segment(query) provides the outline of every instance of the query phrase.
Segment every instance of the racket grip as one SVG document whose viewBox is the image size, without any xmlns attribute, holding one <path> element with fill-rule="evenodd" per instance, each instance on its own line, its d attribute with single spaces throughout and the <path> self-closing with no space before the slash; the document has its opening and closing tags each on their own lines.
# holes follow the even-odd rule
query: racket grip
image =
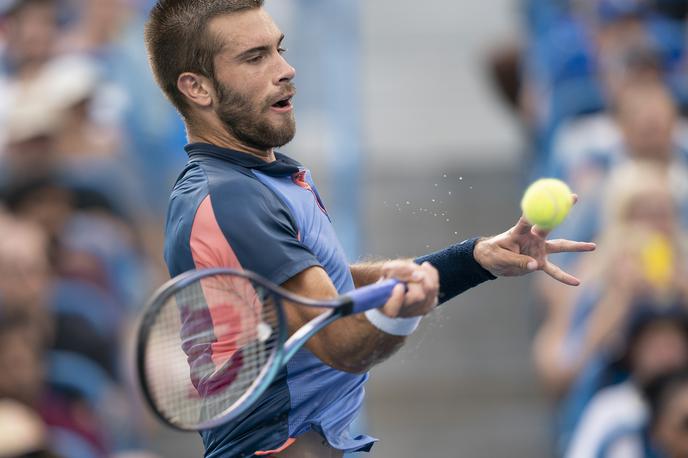
<svg viewBox="0 0 688 458">
<path fill-rule="evenodd" d="M 378 308 L 384 305 L 391 295 L 394 288 L 397 284 L 403 283 L 396 279 L 388 279 L 353 290 L 345 295 L 352 301 L 353 305 L 352 314 L 364 312 L 371 309 Z"/>
</svg>

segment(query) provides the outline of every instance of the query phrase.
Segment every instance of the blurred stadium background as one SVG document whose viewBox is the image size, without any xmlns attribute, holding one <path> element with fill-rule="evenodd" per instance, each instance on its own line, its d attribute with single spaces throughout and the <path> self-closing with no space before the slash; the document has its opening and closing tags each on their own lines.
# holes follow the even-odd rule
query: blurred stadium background
<svg viewBox="0 0 688 458">
<path fill-rule="evenodd" d="M 446 1 L 267 0 L 267 6 L 287 35 L 288 60 L 296 67 L 298 137 L 283 150 L 311 167 L 351 259 L 419 255 L 469 237 L 499 233 L 517 221 L 520 194 L 530 180 L 543 175 L 565 178 L 581 199 L 568 221 L 552 235 L 599 241 L 600 249 L 587 262 L 571 255 L 556 259 L 586 281 L 576 290 L 559 287 L 540 273 L 525 279 L 500 279 L 467 292 L 428 317 L 401 352 L 374 370 L 369 384 L 366 414 L 360 423 L 381 439 L 370 457 L 686 457 L 687 384 L 680 374 L 688 368 L 688 334 L 685 314 L 688 285 L 685 238 L 688 223 L 688 139 L 684 115 L 688 106 L 685 18 L 688 5 L 684 0 L 528 0 Z M 185 162 L 183 127 L 149 75 L 141 33 L 151 0 L 0 0 L 0 457 L 201 457 L 200 438 L 167 430 L 150 417 L 138 396 L 131 371 L 131 334 L 143 301 L 166 277 L 161 255 L 163 219 L 169 187 Z"/>
</svg>

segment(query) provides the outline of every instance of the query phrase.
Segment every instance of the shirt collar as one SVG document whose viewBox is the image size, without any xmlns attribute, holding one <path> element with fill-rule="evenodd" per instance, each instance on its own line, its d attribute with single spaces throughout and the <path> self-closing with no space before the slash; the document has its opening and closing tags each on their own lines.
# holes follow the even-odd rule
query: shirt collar
<svg viewBox="0 0 688 458">
<path fill-rule="evenodd" d="M 193 143 L 185 146 L 185 150 L 189 156 L 191 160 L 211 157 L 247 168 L 256 170 L 271 176 L 290 176 L 300 171 L 302 168 L 301 164 L 287 156 L 275 151 L 276 160 L 268 163 L 250 154 L 206 143 Z"/>
</svg>

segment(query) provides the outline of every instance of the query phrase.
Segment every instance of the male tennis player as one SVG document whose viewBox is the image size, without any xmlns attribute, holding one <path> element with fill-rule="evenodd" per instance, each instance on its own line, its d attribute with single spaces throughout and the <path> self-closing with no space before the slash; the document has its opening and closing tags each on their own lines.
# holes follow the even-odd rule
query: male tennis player
<svg viewBox="0 0 688 458">
<path fill-rule="evenodd" d="M 375 439 L 364 435 L 352 437 L 348 428 L 360 410 L 368 369 L 398 349 L 423 315 L 435 308 L 440 283 L 440 299 L 444 302 L 467 289 L 500 275 L 521 275 L 540 268 L 564 283 L 576 285 L 579 281 L 546 261 L 549 252 L 591 250 L 593 245 L 566 241 L 545 241 L 545 234 L 534 230 L 523 220 L 504 234 L 491 238 L 469 240 L 418 260 L 349 265 L 308 170 L 294 160 L 274 150 L 292 140 L 295 133 L 293 106 L 295 71 L 283 57 L 282 34 L 262 6 L 263 0 L 159 0 L 152 11 L 144 34 L 152 68 L 159 85 L 183 117 L 190 143 L 185 148 L 190 159 L 172 191 L 166 227 L 165 257 L 171 276 L 191 269 L 222 266 L 251 270 L 303 296 L 328 299 L 384 277 L 396 277 L 409 283 L 407 292 L 400 286 L 381 310 L 339 320 L 318 334 L 287 365 L 251 412 L 228 424 L 202 432 L 206 457 L 263 456 L 290 457 L 340 457 L 345 452 L 370 450 Z M 285 312 L 292 332 L 323 311 L 287 304 Z"/>
</svg>

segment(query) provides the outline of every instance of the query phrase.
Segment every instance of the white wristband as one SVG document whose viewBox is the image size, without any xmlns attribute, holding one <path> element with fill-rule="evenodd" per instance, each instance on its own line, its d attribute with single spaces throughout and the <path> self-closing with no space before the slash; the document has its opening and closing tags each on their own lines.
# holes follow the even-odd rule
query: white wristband
<svg viewBox="0 0 688 458">
<path fill-rule="evenodd" d="M 398 336 L 407 336 L 413 333 L 418 326 L 423 316 L 410 317 L 408 318 L 391 318 L 384 314 L 378 309 L 371 309 L 365 312 L 365 315 L 371 324 L 380 330 L 388 334 Z"/>
</svg>

